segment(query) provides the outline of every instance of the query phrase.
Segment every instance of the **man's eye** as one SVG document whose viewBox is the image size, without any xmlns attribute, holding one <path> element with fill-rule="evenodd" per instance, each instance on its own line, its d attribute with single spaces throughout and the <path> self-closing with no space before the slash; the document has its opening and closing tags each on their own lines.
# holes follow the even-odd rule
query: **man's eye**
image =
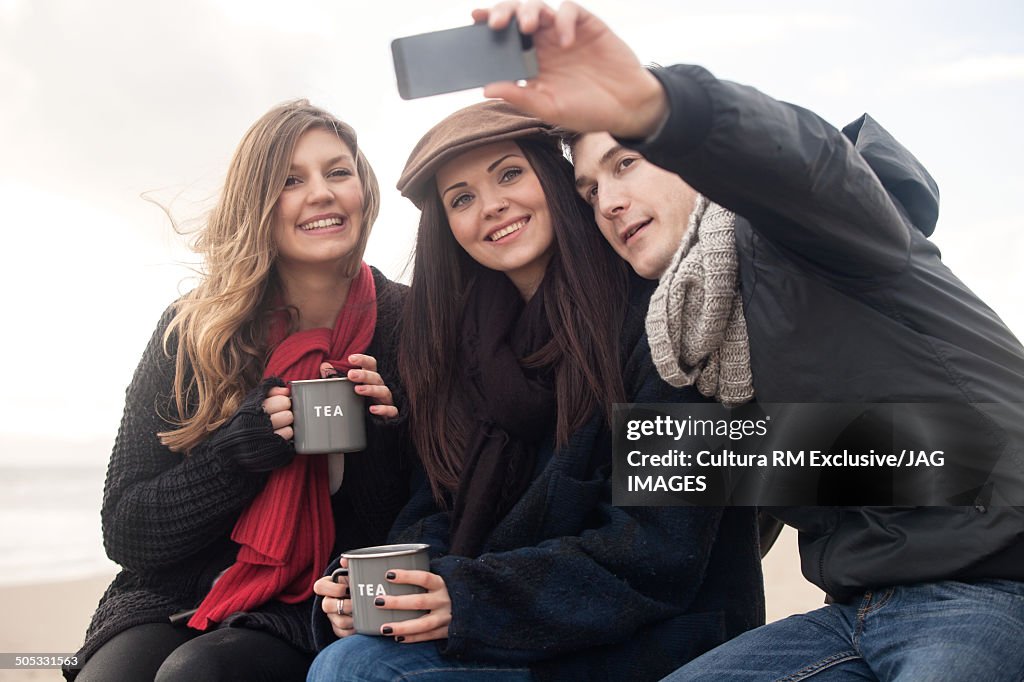
<svg viewBox="0 0 1024 682">
<path fill-rule="evenodd" d="M 623 170 L 631 166 L 636 161 L 636 157 L 626 157 L 621 159 L 619 163 L 619 169 Z"/>
</svg>

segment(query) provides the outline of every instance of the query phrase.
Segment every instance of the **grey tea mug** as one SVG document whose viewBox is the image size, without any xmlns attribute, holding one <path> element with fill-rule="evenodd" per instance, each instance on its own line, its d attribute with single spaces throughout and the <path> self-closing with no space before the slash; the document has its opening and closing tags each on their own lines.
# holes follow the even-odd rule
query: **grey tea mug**
<svg viewBox="0 0 1024 682">
<path fill-rule="evenodd" d="M 386 624 L 420 617 L 429 612 L 421 610 L 398 610 L 375 607 L 374 600 L 379 596 L 403 595 L 427 592 L 424 588 L 414 585 L 390 583 L 384 576 L 390 569 L 430 571 L 428 545 L 420 543 L 376 546 L 352 550 L 341 555 L 349 561 L 347 570 L 351 600 L 351 610 L 356 632 L 365 635 L 381 635 L 381 627 Z M 343 573 L 345 569 L 340 569 L 334 574 Z"/>
<path fill-rule="evenodd" d="M 300 454 L 319 454 L 360 451 L 366 449 L 364 398 L 355 392 L 353 383 L 346 378 L 333 377 L 325 379 L 291 381 L 291 392 L 295 451 Z"/>
</svg>

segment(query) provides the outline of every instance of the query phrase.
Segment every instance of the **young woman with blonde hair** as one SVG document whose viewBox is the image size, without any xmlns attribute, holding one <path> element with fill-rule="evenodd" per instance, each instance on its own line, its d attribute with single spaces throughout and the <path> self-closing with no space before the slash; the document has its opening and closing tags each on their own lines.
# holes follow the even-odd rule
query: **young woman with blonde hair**
<svg viewBox="0 0 1024 682">
<path fill-rule="evenodd" d="M 350 126 L 302 99 L 273 108 L 250 127 L 230 163 L 223 191 L 195 245 L 206 265 L 201 283 L 165 311 L 128 388 L 125 411 L 108 468 L 102 511 L 104 542 L 109 556 L 124 567 L 101 600 L 78 656 L 82 669 L 65 669 L 68 680 L 303 680 L 313 651 L 309 622 L 312 583 L 337 550 L 381 542 L 408 496 L 409 457 L 389 418 L 396 416 L 396 346 L 405 287 L 391 282 L 361 260 L 379 205 L 379 186 Z M 288 381 L 332 375 L 343 371 L 369 401 L 367 453 L 295 456 Z"/>
</svg>

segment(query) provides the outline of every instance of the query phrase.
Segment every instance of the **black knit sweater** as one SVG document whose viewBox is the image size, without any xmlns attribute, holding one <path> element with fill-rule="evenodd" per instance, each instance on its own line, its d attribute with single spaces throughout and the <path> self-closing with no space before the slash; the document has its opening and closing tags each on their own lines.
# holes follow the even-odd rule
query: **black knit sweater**
<svg viewBox="0 0 1024 682">
<path fill-rule="evenodd" d="M 166 416 L 175 414 L 172 396 L 174 361 L 162 351 L 162 337 L 173 316 L 173 305 L 163 315 L 149 343 L 127 391 L 125 409 L 108 468 L 102 507 L 103 538 L 107 555 L 123 567 L 100 600 L 77 658 L 80 666 L 103 644 L 127 628 L 146 623 L 165 622 L 171 614 L 193 608 L 203 599 L 216 576 L 234 562 L 239 547 L 229 537 L 240 514 L 265 485 L 269 474 L 247 472 L 211 437 L 184 456 L 161 445 L 156 433 L 174 428 Z M 347 455 L 342 486 L 332 497 L 336 531 L 334 552 L 383 543 L 394 519 L 408 498 L 414 457 L 400 417 L 387 422 L 367 415 L 368 451 Z M 367 353 L 377 358 L 380 373 L 392 391 L 402 416 L 405 412 L 397 371 L 397 349 L 402 307 L 408 287 L 390 281 L 374 268 L 378 310 L 377 326 Z M 311 600 L 291 606 L 274 600 L 250 612 L 232 614 L 220 627 L 244 627 L 267 631 L 312 654 L 315 649 L 310 630 Z M 263 429 L 272 434 L 269 417 L 260 411 Z M 78 670 L 65 670 L 65 678 L 73 680 Z"/>
</svg>

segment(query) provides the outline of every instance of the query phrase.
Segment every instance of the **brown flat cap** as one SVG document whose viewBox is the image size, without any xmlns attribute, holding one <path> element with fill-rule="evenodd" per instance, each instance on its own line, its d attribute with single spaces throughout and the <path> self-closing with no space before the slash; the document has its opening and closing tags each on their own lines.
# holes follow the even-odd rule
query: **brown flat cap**
<svg viewBox="0 0 1024 682">
<path fill-rule="evenodd" d="M 513 108 L 502 100 L 489 100 L 456 111 L 429 130 L 421 139 L 411 153 L 397 185 L 398 190 L 420 208 L 430 191 L 436 191 L 432 180 L 440 166 L 459 155 L 480 146 L 502 141 L 517 139 L 533 135 L 545 135 L 551 131 L 552 126 Z M 557 138 L 552 136 L 552 146 L 558 146 Z"/>
</svg>

